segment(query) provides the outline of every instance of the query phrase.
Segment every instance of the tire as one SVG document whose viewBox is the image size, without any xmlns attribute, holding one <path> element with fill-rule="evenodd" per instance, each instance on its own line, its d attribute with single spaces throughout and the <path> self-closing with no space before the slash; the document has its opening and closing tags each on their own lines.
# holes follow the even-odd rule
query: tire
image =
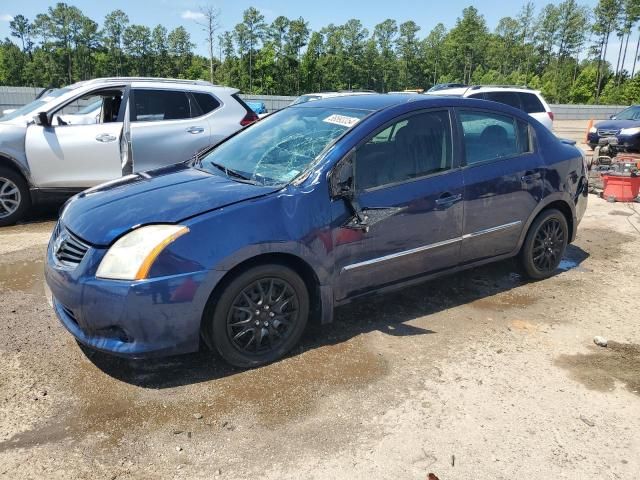
<svg viewBox="0 0 640 480">
<path fill-rule="evenodd" d="M 27 183 L 21 175 L 13 170 L 5 167 L 0 166 L 0 227 L 6 226 L 14 224 L 23 217 L 30 207 L 31 203 L 29 188 Z"/>
<path fill-rule="evenodd" d="M 520 262 L 526 274 L 531 278 L 537 280 L 544 279 L 552 276 L 560 263 L 568 242 L 568 225 L 565 216 L 559 211 L 555 209 L 550 209 L 542 211 L 530 227 L 520 253 Z"/>
<path fill-rule="evenodd" d="M 208 345 L 214 348 L 225 361 L 234 366 L 242 368 L 256 367 L 270 363 L 283 357 L 297 344 L 305 328 L 309 315 L 309 293 L 305 283 L 297 273 L 284 265 L 276 264 L 268 264 L 253 267 L 239 274 L 226 283 L 219 295 L 213 295 L 205 309 L 202 332 Z"/>
</svg>

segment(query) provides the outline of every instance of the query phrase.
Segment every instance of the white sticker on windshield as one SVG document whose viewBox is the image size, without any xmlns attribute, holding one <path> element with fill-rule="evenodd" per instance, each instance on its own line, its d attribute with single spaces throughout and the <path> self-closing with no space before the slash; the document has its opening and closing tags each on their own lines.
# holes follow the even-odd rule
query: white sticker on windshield
<svg viewBox="0 0 640 480">
<path fill-rule="evenodd" d="M 324 122 L 338 125 L 343 126 L 349 128 L 356 124 L 359 120 L 358 118 L 335 114 L 333 114 L 323 120 Z"/>
</svg>

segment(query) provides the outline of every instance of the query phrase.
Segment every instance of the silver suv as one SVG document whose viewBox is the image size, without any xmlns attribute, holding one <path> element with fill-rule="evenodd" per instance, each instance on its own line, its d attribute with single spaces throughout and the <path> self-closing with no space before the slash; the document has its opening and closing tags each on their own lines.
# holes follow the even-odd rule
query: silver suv
<svg viewBox="0 0 640 480">
<path fill-rule="evenodd" d="M 259 118 L 239 97 L 237 89 L 219 86 L 203 81 L 127 77 L 89 80 L 51 91 L 27 105 L 0 118 L 0 226 L 12 224 L 21 218 L 32 204 L 64 199 L 79 191 L 133 172 L 142 171 L 187 160 L 204 147 L 217 143 Z"/>
</svg>

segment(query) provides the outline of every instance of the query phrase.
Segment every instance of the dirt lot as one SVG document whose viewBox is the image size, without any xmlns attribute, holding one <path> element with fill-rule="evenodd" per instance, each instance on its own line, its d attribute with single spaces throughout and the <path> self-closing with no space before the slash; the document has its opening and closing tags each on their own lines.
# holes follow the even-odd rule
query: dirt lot
<svg viewBox="0 0 640 480">
<path fill-rule="evenodd" d="M 270 366 L 251 371 L 232 370 L 205 353 L 156 361 L 122 361 L 81 349 L 61 327 L 46 302 L 43 291 L 42 258 L 53 222 L 45 212 L 31 223 L 0 230 L 0 478 L 77 478 L 120 479 L 156 478 L 287 479 L 425 479 L 430 471 L 442 479 L 588 478 L 635 479 L 640 478 L 640 310 L 640 205 L 610 204 L 591 196 L 589 210 L 557 276 L 542 282 L 526 283 L 511 262 L 505 262 L 338 309 L 335 325 L 309 330 L 301 347 L 288 358 Z M 607 349 L 593 345 L 595 334 L 610 339 Z"/>
</svg>

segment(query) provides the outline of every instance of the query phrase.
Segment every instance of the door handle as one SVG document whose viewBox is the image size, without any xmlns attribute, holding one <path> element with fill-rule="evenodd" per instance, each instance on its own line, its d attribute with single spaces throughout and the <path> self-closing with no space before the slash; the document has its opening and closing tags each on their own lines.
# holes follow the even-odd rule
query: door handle
<svg viewBox="0 0 640 480">
<path fill-rule="evenodd" d="M 521 177 L 521 180 L 525 182 L 530 182 L 536 180 L 538 180 L 542 178 L 542 176 L 540 172 L 527 172 L 526 174 Z"/>
<path fill-rule="evenodd" d="M 197 134 L 204 133 L 205 129 L 202 127 L 197 126 L 194 126 L 187 128 L 186 132 L 193 134 Z"/>
<path fill-rule="evenodd" d="M 95 137 L 96 141 L 104 143 L 112 142 L 118 139 L 117 138 L 117 137 L 113 135 L 107 133 L 103 133 L 101 134 L 100 134 Z"/>
<path fill-rule="evenodd" d="M 444 207 L 446 208 L 456 203 L 462 199 L 462 194 L 453 195 L 447 192 L 441 195 L 435 202 L 437 206 Z"/>
</svg>

